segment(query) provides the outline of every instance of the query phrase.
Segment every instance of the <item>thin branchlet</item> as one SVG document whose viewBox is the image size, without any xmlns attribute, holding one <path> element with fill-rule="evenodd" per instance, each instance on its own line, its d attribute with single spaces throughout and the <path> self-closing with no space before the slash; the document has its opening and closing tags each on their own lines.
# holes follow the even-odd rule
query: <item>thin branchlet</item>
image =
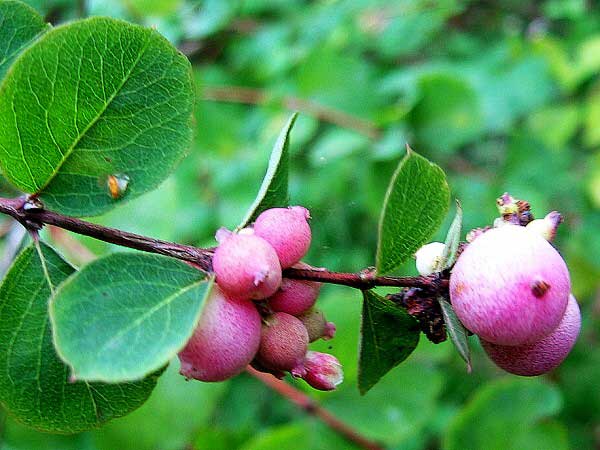
<svg viewBox="0 0 600 450">
<path fill-rule="evenodd" d="M 165 241 L 96 224 L 45 209 L 34 199 L 20 198 L 0 198 L 0 213 L 11 216 L 30 231 L 37 231 L 45 225 L 52 225 L 78 234 L 88 236 L 106 242 L 125 247 L 166 256 L 185 261 L 199 269 L 208 272 L 212 272 L 212 257 L 214 252 L 214 248 L 202 248 Z M 357 273 L 345 273 L 313 268 L 290 268 L 283 271 L 283 276 L 288 278 L 349 286 L 357 289 L 366 290 L 377 286 L 400 287 L 418 287 L 429 291 L 441 293 L 448 290 L 448 280 L 437 277 L 409 277 L 377 276 L 374 270 L 367 269 Z"/>
</svg>

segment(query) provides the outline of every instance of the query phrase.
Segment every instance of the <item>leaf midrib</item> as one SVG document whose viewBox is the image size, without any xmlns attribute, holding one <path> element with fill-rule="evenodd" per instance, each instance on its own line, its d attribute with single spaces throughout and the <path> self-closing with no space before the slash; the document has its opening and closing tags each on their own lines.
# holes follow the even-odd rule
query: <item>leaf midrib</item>
<svg viewBox="0 0 600 450">
<path fill-rule="evenodd" d="M 146 42 L 128 71 L 124 76 L 121 82 L 95 116 L 81 132 L 71 145 L 65 152 L 62 158 L 44 184 L 38 188 L 37 192 L 43 191 L 50 183 L 58 173 L 66 161 L 87 133 L 98 121 L 106 111 L 112 102 L 117 96 L 128 81 L 129 81 L 132 74 L 151 43 L 151 40 L 148 36 Z M 77 111 L 75 111 L 75 115 L 77 116 Z M 38 184 L 34 180 L 34 184 Z"/>
</svg>

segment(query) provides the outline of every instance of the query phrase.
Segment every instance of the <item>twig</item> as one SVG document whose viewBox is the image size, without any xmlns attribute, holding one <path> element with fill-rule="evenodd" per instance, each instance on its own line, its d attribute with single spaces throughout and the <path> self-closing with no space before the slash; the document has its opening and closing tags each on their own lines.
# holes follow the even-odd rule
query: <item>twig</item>
<svg viewBox="0 0 600 450">
<path fill-rule="evenodd" d="M 160 240 L 99 225 L 51 211 L 42 209 L 27 207 L 28 203 L 26 199 L 22 197 L 12 199 L 0 198 L 0 213 L 9 215 L 30 230 L 38 230 L 44 225 L 51 225 L 83 235 L 114 244 L 151 253 L 159 254 L 188 262 L 199 269 L 208 272 L 212 271 L 212 259 L 214 248 L 201 248 Z M 316 281 L 347 286 L 363 290 L 370 289 L 376 286 L 417 287 L 436 292 L 440 292 L 448 289 L 448 280 L 433 277 L 406 277 L 376 276 L 373 270 L 367 270 L 357 273 L 344 273 L 318 269 L 291 269 L 284 270 L 283 275 L 288 278 Z"/>
<path fill-rule="evenodd" d="M 292 96 L 285 96 L 282 100 L 283 106 L 290 110 L 299 111 L 312 116 L 320 120 L 334 124 L 344 128 L 350 129 L 362 134 L 372 139 L 377 139 L 381 133 L 380 129 L 374 124 L 369 121 L 346 113 L 342 111 L 327 107 L 310 100 L 303 99 Z M 223 102 L 251 104 L 263 104 L 268 102 L 272 99 L 267 92 L 259 89 L 234 86 L 205 86 L 202 91 L 202 96 L 204 100 Z"/>
<path fill-rule="evenodd" d="M 204 270 L 211 271 L 212 250 L 183 245 L 160 240 L 99 225 L 43 209 L 25 209 L 26 201 L 22 198 L 12 199 L 0 198 L 0 212 L 11 216 L 28 228 L 36 225 L 40 227 L 45 224 L 52 225 L 83 235 L 89 236 L 103 241 L 130 248 L 171 257 L 195 263 Z"/>
<path fill-rule="evenodd" d="M 297 269 L 291 268 L 284 270 L 283 274 L 286 278 L 323 282 L 333 284 L 343 285 L 363 290 L 370 289 L 377 286 L 410 287 L 418 287 L 431 289 L 437 291 L 448 288 L 448 280 L 432 277 L 424 277 L 420 276 L 410 277 L 376 276 L 374 271 L 363 271 L 359 273 L 346 273 L 334 272 L 318 269 Z"/>
<path fill-rule="evenodd" d="M 260 372 L 248 366 L 247 372 L 270 388 L 301 408 L 307 413 L 318 418 L 333 430 L 344 437 L 349 441 L 366 450 L 384 450 L 383 446 L 363 436 L 351 427 L 320 406 L 307 395 L 295 388 L 269 374 Z"/>
</svg>

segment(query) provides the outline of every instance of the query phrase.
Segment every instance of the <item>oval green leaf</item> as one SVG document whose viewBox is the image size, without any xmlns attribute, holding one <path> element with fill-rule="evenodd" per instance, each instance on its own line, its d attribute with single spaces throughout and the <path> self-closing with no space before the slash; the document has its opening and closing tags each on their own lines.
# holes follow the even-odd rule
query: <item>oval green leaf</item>
<svg viewBox="0 0 600 450">
<path fill-rule="evenodd" d="M 408 148 L 407 153 L 400 163 L 390 182 L 384 201 L 383 209 L 380 218 L 376 265 L 377 273 L 382 275 L 393 271 L 409 258 L 424 244 L 428 241 L 441 224 L 448 210 L 450 197 L 449 189 L 445 175 L 441 168 Z"/>
<path fill-rule="evenodd" d="M 190 64 L 170 43 L 155 31 L 109 18 L 91 18 L 55 28 L 42 36 L 17 59 L 0 89 L 0 165 L 8 179 L 18 188 L 28 193 L 38 193 L 48 208 L 74 216 L 94 215 L 109 210 L 122 200 L 136 197 L 154 188 L 165 179 L 190 145 L 193 94 Z"/>
<path fill-rule="evenodd" d="M 58 357 L 54 349 L 48 313 L 48 303 L 51 293 L 51 285 L 55 287 L 76 271 L 49 247 L 39 244 L 44 257 L 46 272 L 36 248 L 28 246 L 15 261 L 0 287 L 0 400 L 4 408 L 22 423 L 46 432 L 73 433 L 97 427 L 111 419 L 123 416 L 143 404 L 154 388 L 157 378 L 156 373 L 136 383 L 106 384 L 69 381 L 69 369 Z"/>
<path fill-rule="evenodd" d="M 121 382 L 139 379 L 167 364 L 185 345 L 197 324 L 204 300 L 213 283 L 204 273 L 177 260 L 157 255 L 132 253 L 115 253 L 85 266 L 59 288 L 50 304 L 50 315 L 53 325 L 54 343 L 59 355 L 72 369 L 74 378 L 90 381 Z"/>
<path fill-rule="evenodd" d="M 360 393 L 364 394 L 370 389 L 388 372 L 409 356 L 418 344 L 420 331 L 417 321 L 404 310 L 398 307 L 392 302 L 369 290 L 363 292 L 364 299 L 363 304 L 359 356 L 358 385 Z"/>
<path fill-rule="evenodd" d="M 289 169 L 289 148 L 290 134 L 297 117 L 297 113 L 294 113 L 288 120 L 286 124 L 281 131 L 279 136 L 273 148 L 266 173 L 256 198 L 246 214 L 239 227 L 242 228 L 255 220 L 260 213 L 267 209 L 275 207 L 284 207 L 288 205 L 289 199 L 288 189 Z"/>
<path fill-rule="evenodd" d="M 49 29 L 50 25 L 45 23 L 43 18 L 31 7 L 21 2 L 9 0 L 7 1 L 0 1 L 0 81 L 3 79 L 14 60 L 39 36 Z"/>
</svg>

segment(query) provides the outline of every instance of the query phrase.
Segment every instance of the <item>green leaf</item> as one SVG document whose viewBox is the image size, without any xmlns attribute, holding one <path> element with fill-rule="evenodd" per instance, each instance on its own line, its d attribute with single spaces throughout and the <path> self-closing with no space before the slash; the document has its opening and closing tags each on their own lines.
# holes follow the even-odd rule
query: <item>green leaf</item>
<svg viewBox="0 0 600 450">
<path fill-rule="evenodd" d="M 451 304 L 441 297 L 438 300 L 440 304 L 446 329 L 452 342 L 462 358 L 467 363 L 467 371 L 471 373 L 471 358 L 467 332 L 465 328 L 458 318 Z"/>
<path fill-rule="evenodd" d="M 449 188 L 444 173 L 440 168 L 407 147 L 407 153 L 400 163 L 389 184 L 380 218 L 378 244 L 376 262 L 377 274 L 383 274 L 391 272 L 413 255 L 417 249 L 427 242 L 440 225 L 449 207 Z"/>
<path fill-rule="evenodd" d="M 188 382 L 179 373 L 179 364 L 170 364 L 159 380 L 153 394 L 143 406 L 126 417 L 106 425 L 94 433 L 94 450 L 130 449 L 135 450 L 169 450 L 184 449 L 196 436 L 199 428 L 211 423 L 211 417 L 215 408 L 221 400 L 228 386 L 228 383 L 208 383 Z"/>
<path fill-rule="evenodd" d="M 207 279 L 205 274 L 177 260 L 157 255 L 130 253 L 117 253 L 99 259 L 84 267 L 59 288 L 50 304 L 50 315 L 53 325 L 54 341 L 59 355 L 72 369 L 74 378 L 85 380 L 116 382 L 139 379 L 163 366 L 181 350 L 191 336 L 199 318 L 203 303 L 212 285 L 212 279 Z"/>
<path fill-rule="evenodd" d="M 361 396 L 356 388 L 344 383 L 334 392 L 323 396 L 323 406 L 342 421 L 367 438 L 381 443 L 383 448 L 390 449 L 414 450 L 427 448 L 426 445 L 415 446 L 410 443 L 430 435 L 432 425 L 437 422 L 436 417 L 445 406 L 441 399 L 448 389 L 448 371 L 443 370 L 428 356 L 427 349 L 433 345 L 426 340 L 422 340 L 411 361 L 400 365 L 387 376 L 381 379 L 365 396 Z M 432 350 L 439 354 L 440 350 L 438 347 Z M 335 344 L 339 350 L 340 344 Z"/>
<path fill-rule="evenodd" d="M 136 197 L 154 188 L 167 177 L 190 145 L 193 95 L 190 63 L 165 39 L 155 31 L 109 18 L 92 18 L 55 28 L 44 35 L 18 58 L 0 88 L 0 165 L 8 179 L 17 187 L 25 192 L 38 193 L 48 208 L 76 216 L 99 214 L 110 209 L 122 200 Z M 120 189 L 110 194 L 108 184 L 110 175 L 124 180 Z"/>
<path fill-rule="evenodd" d="M 463 78 L 453 74 L 447 74 L 442 72 L 429 74 L 422 77 L 419 84 L 420 90 L 419 101 L 411 113 L 411 118 L 417 140 L 424 148 L 431 149 L 438 152 L 451 153 L 457 150 L 462 146 L 473 141 L 482 135 L 484 130 L 483 111 L 480 99 L 472 85 Z"/>
<path fill-rule="evenodd" d="M 584 118 L 584 141 L 586 146 L 593 148 L 600 146 L 600 131 L 596 125 L 600 119 L 600 91 L 594 91 L 589 97 L 586 102 Z"/>
<path fill-rule="evenodd" d="M 460 202 L 456 199 L 456 213 L 448 231 L 445 242 L 445 246 L 441 261 L 442 261 L 441 271 L 442 270 L 452 267 L 455 262 L 461 235 L 463 215 L 463 211 Z"/>
<path fill-rule="evenodd" d="M 47 432 L 72 433 L 94 428 L 111 419 L 125 415 L 143 404 L 154 388 L 158 376 L 154 374 L 141 381 L 133 383 L 111 384 L 76 382 L 69 382 L 69 370 L 56 355 L 53 345 L 47 306 L 51 291 L 50 282 L 55 287 L 76 271 L 48 246 L 41 244 L 41 251 L 44 256 L 46 272 L 38 253 L 32 245 L 26 248 L 15 261 L 0 288 L 0 402 L 17 419 L 27 425 Z M 79 328 L 80 333 L 87 333 L 86 328 Z"/>
<path fill-rule="evenodd" d="M 307 427 L 302 423 L 296 422 L 273 428 L 267 429 L 256 435 L 242 446 L 240 446 L 241 450 L 276 450 L 284 448 L 290 450 L 303 450 L 307 448 Z"/>
<path fill-rule="evenodd" d="M 290 134 L 297 117 L 297 113 L 294 113 L 288 120 L 285 126 L 281 131 L 272 151 L 266 173 L 256 198 L 246 214 L 239 227 L 242 228 L 253 222 L 260 213 L 265 210 L 270 208 L 287 206 L 289 201 L 288 187 L 289 169 L 289 150 Z"/>
<path fill-rule="evenodd" d="M 39 36 L 49 29 L 50 25 L 45 23 L 43 18 L 31 7 L 21 2 L 8 0 L 10 1 L 0 1 L 0 81 L 4 78 L 9 68 L 15 59 Z"/>
<path fill-rule="evenodd" d="M 358 385 L 360 393 L 364 394 L 371 388 L 389 371 L 409 356 L 416 347 L 418 343 L 420 331 L 416 320 L 405 311 L 390 301 L 369 290 L 363 292 L 364 300 L 363 304 L 359 356 L 359 362 Z"/>
<path fill-rule="evenodd" d="M 561 395 L 557 388 L 535 379 L 504 378 L 490 383 L 480 388 L 474 397 L 450 423 L 445 438 L 443 448 L 449 450 L 534 450 L 542 449 L 557 450 L 565 450 L 569 448 L 565 427 L 550 418 L 561 410 Z"/>
</svg>

